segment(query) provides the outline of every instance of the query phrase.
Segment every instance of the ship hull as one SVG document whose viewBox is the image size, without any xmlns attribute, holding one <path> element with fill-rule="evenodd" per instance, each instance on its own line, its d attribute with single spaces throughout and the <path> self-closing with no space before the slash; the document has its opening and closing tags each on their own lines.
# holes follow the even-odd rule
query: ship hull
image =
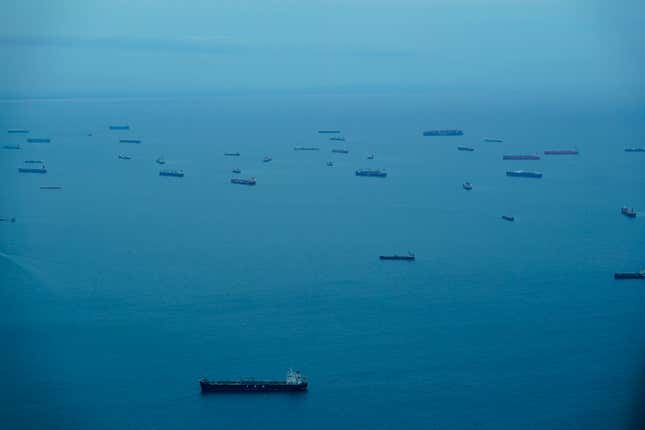
<svg viewBox="0 0 645 430">
<path fill-rule="evenodd" d="M 379 259 L 382 260 L 395 260 L 410 261 L 414 261 L 416 257 L 412 256 L 380 256 Z"/>
<path fill-rule="evenodd" d="M 542 178 L 543 174 L 538 172 L 522 172 L 512 171 L 508 171 L 507 170 L 506 175 L 512 177 L 517 177 L 538 178 Z"/>
<path fill-rule="evenodd" d="M 423 132 L 423 136 L 428 137 L 436 137 L 457 136 L 463 136 L 464 132 L 461 130 L 428 130 L 430 131 L 425 131 Z"/>
<path fill-rule="evenodd" d="M 238 382 L 210 382 L 200 381 L 201 393 L 257 393 L 278 392 L 301 393 L 306 392 L 308 388 L 308 383 L 304 382 L 299 384 L 289 384 L 285 382 L 275 381 L 260 381 Z"/>
<path fill-rule="evenodd" d="M 645 274 L 641 273 L 615 273 L 614 276 L 615 279 L 645 279 Z"/>
<path fill-rule="evenodd" d="M 539 160 L 540 158 L 539 156 L 533 155 L 505 155 L 501 158 L 504 160 Z"/>
</svg>

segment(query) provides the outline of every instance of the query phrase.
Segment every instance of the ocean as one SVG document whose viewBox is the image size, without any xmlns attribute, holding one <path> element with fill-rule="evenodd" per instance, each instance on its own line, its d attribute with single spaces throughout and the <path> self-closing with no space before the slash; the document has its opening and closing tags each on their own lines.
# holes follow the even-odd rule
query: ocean
<svg viewBox="0 0 645 430">
<path fill-rule="evenodd" d="M 28 128 L 29 135 L 3 134 L 2 144 L 21 143 L 21 150 L 0 149 L 0 217 L 17 219 L 0 223 L 0 363 L 0 417 L 4 428 L 67 429 L 263 428 L 602 429 L 638 428 L 645 377 L 645 286 L 642 281 L 614 281 L 613 272 L 645 269 L 645 153 L 624 153 L 624 147 L 644 146 L 645 127 L 643 106 L 514 104 L 438 100 L 427 94 L 320 94 L 310 93 L 189 97 L 2 100 L 0 129 Z M 200 395 L 199 378 L 281 378 L 289 367 L 299 369 L 309 377 L 310 390 L 304 395 Z M 579 156 L 544 156 L 538 161 L 501 161 L 502 154 L 542 154 L 543 150 L 578 148 Z M 44 160 L 46 175 L 19 174 L 16 169 L 27 159 Z M 463 137 L 421 137 L 423 129 L 463 128 Z M 184 178 L 160 177 L 155 158 L 163 156 L 169 168 L 184 169 Z M 229 184 L 233 167 L 258 180 L 255 187 Z M 510 168 L 543 171 L 543 179 L 505 177 Z M 379 261 L 378 255 L 415 252 L 415 262 Z M 355 177 L 358 168 L 385 168 L 388 178 Z M 341 129 L 346 142 L 333 142 L 318 129 Z M 625 204 L 642 212 L 633 220 L 619 214 Z M 26 137 L 50 137 L 51 143 L 25 143 Z M 130 124 L 130 131 L 109 131 L 111 124 Z M 321 151 L 293 151 L 295 146 L 318 146 Z M 483 137 L 504 138 L 504 143 L 483 143 Z M 119 143 L 120 138 L 142 139 L 142 144 Z M 458 145 L 475 147 L 475 152 L 456 151 Z M 63 186 L 62 190 L 42 190 L 39 186 Z M 473 191 L 461 189 L 464 181 L 473 183 Z M 334 148 L 349 149 L 349 154 L 331 153 Z M 515 222 L 502 221 L 501 215 L 514 215 Z M 224 157 L 224 152 L 238 152 L 241 157 Z"/>
</svg>

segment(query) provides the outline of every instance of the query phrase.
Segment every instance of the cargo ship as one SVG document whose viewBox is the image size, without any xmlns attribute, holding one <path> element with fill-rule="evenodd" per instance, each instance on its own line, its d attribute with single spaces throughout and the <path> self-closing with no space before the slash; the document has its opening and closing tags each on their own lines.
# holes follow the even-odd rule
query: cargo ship
<svg viewBox="0 0 645 430">
<path fill-rule="evenodd" d="M 470 182 L 466 182 L 463 184 L 463 188 L 466 190 L 472 190 L 472 188 L 473 188 L 471 183 Z"/>
<path fill-rule="evenodd" d="M 42 174 L 47 173 L 47 171 L 44 165 L 40 167 L 21 167 L 17 170 L 21 173 L 38 173 Z"/>
<path fill-rule="evenodd" d="M 29 133 L 29 130 L 25 129 L 9 129 L 6 131 L 10 134 L 24 134 Z"/>
<path fill-rule="evenodd" d="M 512 216 L 504 215 L 503 214 L 501 218 L 507 221 L 513 222 L 514 221 L 514 217 Z"/>
<path fill-rule="evenodd" d="M 458 146 L 457 149 L 459 151 L 470 151 L 470 152 L 474 151 L 474 148 L 468 147 Z"/>
<path fill-rule="evenodd" d="M 546 155 L 578 155 L 579 153 L 578 151 L 574 149 L 575 150 L 566 149 L 568 150 L 545 150 L 544 153 Z"/>
<path fill-rule="evenodd" d="M 465 133 L 461 130 L 457 129 L 447 129 L 443 130 L 431 130 L 425 131 L 423 132 L 423 136 L 429 137 L 442 136 L 463 136 L 464 134 Z"/>
<path fill-rule="evenodd" d="M 625 152 L 645 152 L 645 148 L 641 147 L 636 147 L 634 148 L 627 148 L 626 147 Z"/>
<path fill-rule="evenodd" d="M 141 142 L 141 140 L 137 139 L 120 139 L 120 143 L 131 143 L 140 144 Z"/>
<path fill-rule="evenodd" d="M 228 152 L 223 154 L 226 156 L 240 156 L 240 153 L 238 152 Z"/>
<path fill-rule="evenodd" d="M 360 169 L 355 171 L 355 175 L 357 176 L 378 177 L 386 177 L 387 175 L 388 174 L 384 171 L 379 169 Z"/>
<path fill-rule="evenodd" d="M 118 154 L 118 159 L 126 160 L 130 160 L 131 158 L 132 157 L 127 155 L 121 154 L 119 156 Z"/>
<path fill-rule="evenodd" d="M 340 136 L 338 137 L 330 137 L 329 140 L 334 141 L 344 141 L 346 140 L 345 137 Z"/>
<path fill-rule="evenodd" d="M 29 164 L 43 164 L 43 161 L 41 160 L 25 160 L 24 163 Z"/>
<path fill-rule="evenodd" d="M 63 188 L 62 186 L 41 186 L 40 189 L 49 190 L 59 190 Z"/>
<path fill-rule="evenodd" d="M 635 218 L 636 216 L 636 211 L 632 208 L 624 207 L 622 208 L 621 209 L 621 214 L 622 214 L 630 218 Z"/>
<path fill-rule="evenodd" d="M 502 159 L 505 160 L 538 160 L 541 158 L 537 155 L 503 155 Z"/>
<path fill-rule="evenodd" d="M 47 143 L 51 142 L 51 139 L 49 138 L 29 138 L 28 137 L 27 142 L 32 143 Z"/>
<path fill-rule="evenodd" d="M 256 185 L 256 179 L 254 178 L 242 179 L 244 178 L 233 178 L 229 181 L 234 184 L 249 185 Z"/>
<path fill-rule="evenodd" d="M 542 178 L 543 174 L 540 172 L 519 170 L 515 171 L 507 171 L 506 174 L 507 176 L 516 177 L 521 177 L 538 178 Z"/>
<path fill-rule="evenodd" d="M 645 269 L 638 272 L 620 272 L 614 273 L 614 279 L 645 279 Z"/>
<path fill-rule="evenodd" d="M 398 260 L 411 261 L 415 260 L 415 254 L 410 252 L 409 251 L 408 255 L 383 255 L 379 256 L 380 261 L 381 260 Z"/>
<path fill-rule="evenodd" d="M 315 147 L 294 147 L 294 151 L 317 151 L 321 148 Z"/>
<path fill-rule="evenodd" d="M 0 218 L 0 221 L 3 222 L 8 222 L 15 223 L 15 217 L 11 217 L 13 218 Z"/>
<path fill-rule="evenodd" d="M 184 173 L 183 170 L 161 170 L 159 173 L 160 176 L 179 177 L 184 177 Z"/>
<path fill-rule="evenodd" d="M 111 130 L 129 130 L 130 128 L 130 126 L 128 125 L 110 125 L 109 128 Z"/>
<path fill-rule="evenodd" d="M 332 149 L 331 153 L 337 153 L 348 154 L 349 152 L 349 150 L 343 149 Z"/>
<path fill-rule="evenodd" d="M 211 381 L 205 378 L 200 381 L 201 393 L 251 393 L 274 392 L 305 392 L 308 388 L 308 380 L 299 371 L 295 371 L 290 369 L 287 373 L 285 381 L 247 379 L 243 380 L 223 381 Z"/>
<path fill-rule="evenodd" d="M 484 142 L 495 143 L 500 143 L 504 142 L 503 139 L 497 138 L 484 138 L 483 140 Z"/>
<path fill-rule="evenodd" d="M 272 161 L 272 157 L 268 156 L 266 156 L 263 158 L 263 162 L 267 163 L 268 162 Z"/>
<path fill-rule="evenodd" d="M 3 146 L 4 149 L 18 150 L 21 149 L 20 145 L 18 144 L 13 145 L 9 144 Z"/>
<path fill-rule="evenodd" d="M 318 130 L 318 133 L 321 134 L 340 134 L 340 130 Z"/>
</svg>

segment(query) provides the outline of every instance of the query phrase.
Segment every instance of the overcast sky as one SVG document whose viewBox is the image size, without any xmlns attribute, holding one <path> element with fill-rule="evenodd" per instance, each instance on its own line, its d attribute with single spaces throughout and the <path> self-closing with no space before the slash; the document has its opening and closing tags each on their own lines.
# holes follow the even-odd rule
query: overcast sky
<svg viewBox="0 0 645 430">
<path fill-rule="evenodd" d="M 0 3 L 0 52 L 3 62 L 0 96 L 89 95 L 175 93 L 211 93 L 235 91 L 370 90 L 509 92 L 595 95 L 639 98 L 643 96 L 645 21 L 644 1 L 552 0 L 245 0 L 109 0 L 11 0 Z"/>
</svg>

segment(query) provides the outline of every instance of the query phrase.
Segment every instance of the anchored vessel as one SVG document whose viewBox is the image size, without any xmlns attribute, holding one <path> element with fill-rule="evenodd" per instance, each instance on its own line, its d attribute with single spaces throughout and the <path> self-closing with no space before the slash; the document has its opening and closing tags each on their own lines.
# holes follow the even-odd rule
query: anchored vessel
<svg viewBox="0 0 645 430">
<path fill-rule="evenodd" d="M 631 218 L 635 218 L 636 216 L 636 211 L 632 208 L 625 207 L 621 208 L 621 214 Z"/>
<path fill-rule="evenodd" d="M 163 165 L 167 162 L 162 158 L 164 157 L 159 157 L 154 161 L 158 164 Z"/>
<path fill-rule="evenodd" d="M 463 188 L 466 190 L 472 190 L 472 188 L 473 188 L 471 183 L 470 182 L 466 182 L 463 184 Z"/>
<path fill-rule="evenodd" d="M 328 161 L 326 164 L 327 166 L 332 167 L 334 165 L 332 161 Z"/>
<path fill-rule="evenodd" d="M 19 150 L 20 149 L 20 145 L 18 144 L 13 145 L 9 144 L 5 145 L 2 147 L 5 149 Z"/>
<path fill-rule="evenodd" d="M 644 269 L 639 272 L 618 272 L 614 274 L 614 278 L 617 279 L 645 279 L 645 269 Z"/>
<path fill-rule="evenodd" d="M 544 153 L 546 155 L 578 155 L 578 151 L 574 149 L 575 150 L 545 150 Z"/>
<path fill-rule="evenodd" d="M 425 131 L 423 132 L 423 136 L 431 137 L 436 136 L 460 136 L 464 135 L 464 131 L 457 129 L 447 129 L 445 130 L 431 130 Z"/>
<path fill-rule="evenodd" d="M 349 150 L 343 149 L 332 149 L 331 153 L 337 153 L 348 154 L 349 152 Z"/>
<path fill-rule="evenodd" d="M 387 173 L 385 171 L 378 169 L 360 169 L 355 171 L 355 175 L 358 176 L 379 177 L 386 177 Z"/>
<path fill-rule="evenodd" d="M 161 170 L 159 173 L 160 176 L 181 177 L 184 177 L 184 173 L 183 170 Z"/>
<path fill-rule="evenodd" d="M 240 153 L 238 152 L 228 152 L 223 154 L 226 156 L 240 156 Z"/>
<path fill-rule="evenodd" d="M 263 158 L 263 162 L 267 163 L 268 162 L 272 161 L 272 157 L 268 156 L 266 156 Z"/>
<path fill-rule="evenodd" d="M 241 169 L 237 168 L 234 168 L 232 171 L 232 173 L 236 174 L 240 174 L 241 173 Z"/>
<path fill-rule="evenodd" d="M 381 260 L 400 260 L 411 261 L 415 260 L 415 254 L 408 251 L 408 255 L 383 255 L 379 256 L 380 261 Z"/>
<path fill-rule="evenodd" d="M 374 158 L 374 154 L 369 154 L 371 155 L 368 155 L 367 159 L 369 160 L 373 160 Z"/>
<path fill-rule="evenodd" d="M 336 136 L 334 137 L 330 137 L 329 140 L 334 141 L 345 141 L 345 137 L 340 136 L 336 137 Z"/>
<path fill-rule="evenodd" d="M 25 160 L 24 163 L 29 164 L 43 164 L 43 161 L 41 160 Z"/>
<path fill-rule="evenodd" d="M 515 171 L 507 171 L 506 174 L 507 176 L 516 177 L 521 177 L 538 178 L 542 178 L 543 174 L 540 172 L 519 170 Z"/>
<path fill-rule="evenodd" d="M 47 143 L 51 142 L 51 139 L 49 138 L 29 138 L 28 137 L 27 142 L 32 143 Z"/>
<path fill-rule="evenodd" d="M 459 146 L 458 145 L 457 150 L 462 151 L 470 151 L 470 152 L 474 151 L 474 148 L 468 147 Z"/>
<path fill-rule="evenodd" d="M 110 125 L 109 128 L 111 130 L 129 130 L 130 128 L 130 126 L 128 125 Z"/>
<path fill-rule="evenodd" d="M 321 134 L 339 134 L 340 132 L 340 130 L 319 130 L 318 133 Z"/>
<path fill-rule="evenodd" d="M 317 151 L 320 149 L 317 147 L 294 147 L 294 150 L 297 151 Z"/>
<path fill-rule="evenodd" d="M 42 167 L 21 167 L 17 170 L 21 173 L 38 173 L 43 174 L 47 172 L 47 171 L 44 165 L 40 166 Z"/>
<path fill-rule="evenodd" d="M 61 186 L 41 186 L 40 189 L 51 190 L 58 190 L 64 188 Z"/>
<path fill-rule="evenodd" d="M 512 216 L 504 215 L 503 214 L 501 218 L 507 221 L 512 221 L 510 222 L 514 221 L 514 217 Z"/>
<path fill-rule="evenodd" d="M 495 143 L 499 143 L 503 142 L 503 139 L 497 138 L 484 138 L 483 141 L 486 142 Z"/>
<path fill-rule="evenodd" d="M 123 143 L 131 143 L 140 144 L 141 142 L 141 140 L 139 139 L 120 139 L 120 142 Z"/>
<path fill-rule="evenodd" d="M 25 129 L 8 129 L 7 132 L 11 134 L 24 134 L 29 133 L 29 130 Z"/>
<path fill-rule="evenodd" d="M 626 147 L 625 152 L 645 152 L 645 148 L 641 147 L 637 147 L 639 148 L 627 148 Z"/>
<path fill-rule="evenodd" d="M 205 378 L 200 381 L 201 393 L 222 393 L 229 392 L 246 393 L 269 392 L 305 392 L 308 388 L 308 380 L 299 371 L 295 371 L 290 369 L 287 373 L 285 381 L 278 381 L 266 380 L 268 381 L 250 379 L 233 381 L 211 381 Z"/>
<path fill-rule="evenodd" d="M 124 160 L 130 160 L 131 158 L 132 157 L 127 155 L 121 154 L 117 156 L 119 157 L 117 158 Z"/>
<path fill-rule="evenodd" d="M 256 185 L 256 179 L 254 178 L 242 179 L 244 178 L 233 178 L 229 181 L 234 184 L 249 185 Z"/>
<path fill-rule="evenodd" d="M 535 155 L 503 155 L 502 159 L 505 160 L 539 160 L 540 158 L 539 156 Z"/>
</svg>

